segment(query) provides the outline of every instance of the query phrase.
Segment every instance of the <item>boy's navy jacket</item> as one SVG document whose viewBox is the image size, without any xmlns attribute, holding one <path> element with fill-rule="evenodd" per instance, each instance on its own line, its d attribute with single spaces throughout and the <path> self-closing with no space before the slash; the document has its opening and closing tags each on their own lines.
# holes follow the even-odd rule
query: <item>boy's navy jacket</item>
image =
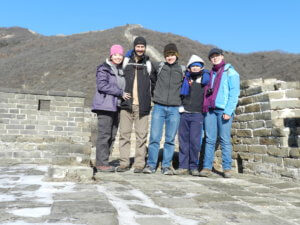
<svg viewBox="0 0 300 225">
<path fill-rule="evenodd" d="M 196 76 L 189 76 L 190 84 L 188 84 L 189 86 L 188 94 L 184 95 L 182 95 L 182 105 L 184 109 L 184 111 L 189 112 L 201 113 L 202 112 L 202 108 L 204 96 L 204 86 L 208 84 L 209 82 L 210 77 L 209 72 L 208 70 L 203 70 Z"/>
</svg>

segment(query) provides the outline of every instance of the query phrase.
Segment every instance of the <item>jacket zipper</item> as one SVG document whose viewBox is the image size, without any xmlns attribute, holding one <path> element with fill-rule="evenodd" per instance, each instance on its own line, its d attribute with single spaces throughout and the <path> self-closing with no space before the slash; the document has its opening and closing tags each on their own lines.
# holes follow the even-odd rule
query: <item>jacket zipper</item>
<svg viewBox="0 0 300 225">
<path fill-rule="evenodd" d="M 169 80 L 168 91 L 167 102 L 167 106 L 169 102 L 169 97 L 170 91 L 169 93 L 170 88 L 170 84 L 172 71 L 172 66 L 170 66 Z"/>
</svg>

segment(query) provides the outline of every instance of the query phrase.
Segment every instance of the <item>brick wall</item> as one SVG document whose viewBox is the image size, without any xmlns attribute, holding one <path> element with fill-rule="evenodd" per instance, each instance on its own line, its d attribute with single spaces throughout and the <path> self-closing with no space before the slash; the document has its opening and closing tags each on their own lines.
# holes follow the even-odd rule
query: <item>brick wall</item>
<svg viewBox="0 0 300 225">
<path fill-rule="evenodd" d="M 300 179 L 300 111 L 300 82 L 285 82 L 274 79 L 255 79 L 241 82 L 241 93 L 232 131 L 233 139 L 233 155 L 234 161 L 233 166 L 235 166 L 239 172 L 243 172 L 257 174 L 264 174 L 272 176 L 285 176 Z M 217 152 L 217 163 L 220 164 L 221 160 L 221 153 L 219 149 Z"/>
<path fill-rule="evenodd" d="M 41 91 L 32 91 L 10 89 L 0 88 L 0 162 L 5 163 L 48 163 L 61 165 L 76 164 L 88 164 L 90 159 L 91 146 L 90 141 L 91 132 L 90 123 L 86 123 L 85 119 L 84 104 L 84 97 L 82 93 L 69 92 Z"/>
<path fill-rule="evenodd" d="M 97 133 L 97 119 L 96 114 L 90 112 L 90 108 L 84 108 L 84 97 L 82 93 L 66 92 L 52 92 L 15 90 L 0 88 L 0 162 L 11 163 L 47 163 L 63 165 L 81 164 L 87 164 L 95 159 L 95 144 Z M 270 176 L 285 176 L 300 179 L 300 98 L 300 82 L 285 82 L 274 79 L 256 79 L 241 82 L 241 93 L 232 131 L 233 153 L 233 166 L 237 171 L 245 173 L 262 174 Z M 216 152 L 215 167 L 219 167 L 221 163 L 221 152 L 218 148 Z M 119 154 L 118 142 L 118 134 L 112 154 L 117 158 Z M 131 156 L 134 156 L 135 146 L 135 135 L 132 136 Z M 179 146 L 176 142 L 176 152 Z"/>
</svg>

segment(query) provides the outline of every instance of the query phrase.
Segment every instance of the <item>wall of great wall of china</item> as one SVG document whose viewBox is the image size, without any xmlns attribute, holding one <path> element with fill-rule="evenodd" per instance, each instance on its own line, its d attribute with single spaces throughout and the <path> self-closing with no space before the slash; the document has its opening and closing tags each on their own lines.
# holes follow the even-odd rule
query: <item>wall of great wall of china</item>
<svg viewBox="0 0 300 225">
<path fill-rule="evenodd" d="M 95 144 L 95 135 L 97 120 L 95 114 L 91 113 L 90 109 L 84 108 L 84 95 L 78 92 L 34 91 L 0 88 L 0 164 L 32 163 L 58 165 L 89 165 L 94 160 Z M 288 177 L 300 180 L 300 82 L 285 82 L 274 79 L 256 79 L 241 82 L 241 93 L 232 130 L 233 156 L 233 168 L 238 172 L 243 173 L 260 174 L 277 177 Z M 215 166 L 218 170 L 221 160 L 221 152 L 218 148 L 216 152 Z M 118 137 L 112 155 L 118 158 Z M 132 157 L 134 154 L 134 136 L 132 134 Z"/>
</svg>

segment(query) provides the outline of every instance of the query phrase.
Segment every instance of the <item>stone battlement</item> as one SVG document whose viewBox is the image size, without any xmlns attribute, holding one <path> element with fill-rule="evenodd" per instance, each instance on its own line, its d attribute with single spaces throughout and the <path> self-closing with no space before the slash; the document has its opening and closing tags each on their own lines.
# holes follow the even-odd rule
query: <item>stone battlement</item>
<svg viewBox="0 0 300 225">
<path fill-rule="evenodd" d="M 68 91 L 64 92 L 52 91 L 37 91 L 21 90 L 1 88 L 0 93 L 0 156 L 2 163 L 32 163 L 61 165 L 88 164 L 90 160 L 91 145 L 90 140 L 91 133 L 89 123 L 85 123 L 84 102 L 84 97 L 83 93 L 73 92 Z"/>
<path fill-rule="evenodd" d="M 94 160 L 94 145 L 96 136 L 97 118 L 95 114 L 84 108 L 84 94 L 79 92 L 35 91 L 0 88 L 0 162 L 11 163 L 29 163 L 63 165 L 89 165 L 90 159 Z M 300 97 L 300 82 L 285 82 L 274 79 L 256 79 L 241 82 L 241 93 L 232 131 L 233 153 L 233 166 L 239 172 L 272 176 L 282 176 L 300 179 Z M 221 152 L 218 148 L 216 152 L 215 166 L 218 167 L 221 163 Z M 114 146 L 113 156 L 118 156 L 118 137 Z M 135 141 L 132 134 L 132 156 L 134 155 Z"/>
<path fill-rule="evenodd" d="M 279 176 L 285 176 L 300 179 L 300 119 L 300 82 L 285 82 L 274 79 L 255 79 L 241 82 L 241 92 L 232 131 L 233 141 L 233 157 L 235 160 L 234 165 L 239 172 L 274 175 Z M 221 157 L 221 151 L 216 151 L 217 156 Z"/>
</svg>

